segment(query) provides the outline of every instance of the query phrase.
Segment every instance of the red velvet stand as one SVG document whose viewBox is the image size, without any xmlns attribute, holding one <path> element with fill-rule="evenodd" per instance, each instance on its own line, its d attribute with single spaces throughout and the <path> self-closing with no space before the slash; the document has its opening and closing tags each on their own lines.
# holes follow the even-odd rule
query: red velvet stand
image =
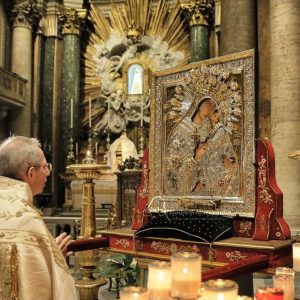
<svg viewBox="0 0 300 300">
<path fill-rule="evenodd" d="M 280 240 L 289 239 L 291 235 L 289 227 L 283 217 L 283 195 L 276 182 L 275 173 L 275 159 L 273 147 L 269 141 L 264 139 L 256 139 L 256 214 L 255 218 L 240 218 L 238 217 L 234 219 L 234 231 L 236 236 L 241 237 L 251 237 L 256 240 Z M 147 149 L 144 155 L 142 165 L 142 178 L 140 186 L 138 190 L 137 204 L 133 211 L 133 219 L 132 230 L 139 230 L 147 220 L 147 216 L 146 212 L 148 202 L 149 162 L 149 149 Z"/>
<path fill-rule="evenodd" d="M 257 165 L 256 176 L 256 206 L 255 229 L 253 239 L 260 240 L 265 240 L 276 239 L 283 240 L 291 237 L 291 233 L 288 225 L 283 217 L 283 195 L 276 182 L 275 173 L 275 157 L 272 145 L 268 140 L 260 139 L 256 139 L 256 161 Z"/>
<path fill-rule="evenodd" d="M 149 188 L 148 190 L 149 182 L 149 148 L 147 148 L 144 152 L 144 154 L 142 162 L 142 176 L 141 183 L 138 189 L 137 196 L 137 202 L 136 206 L 133 210 L 133 218 L 132 227 L 130 227 L 134 230 L 139 230 L 142 226 L 148 222 L 148 216 L 146 212 L 149 198 Z"/>
</svg>

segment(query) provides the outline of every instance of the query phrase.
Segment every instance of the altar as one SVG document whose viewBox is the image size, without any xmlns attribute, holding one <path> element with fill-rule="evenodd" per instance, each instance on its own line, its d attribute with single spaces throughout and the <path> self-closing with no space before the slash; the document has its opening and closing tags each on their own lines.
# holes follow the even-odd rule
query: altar
<svg viewBox="0 0 300 300">
<path fill-rule="evenodd" d="M 135 230 L 127 229 L 115 229 L 113 230 L 104 230 L 100 232 L 103 237 L 107 237 L 109 241 L 106 250 L 113 252 L 118 252 L 128 254 L 138 258 L 143 258 L 163 260 L 169 260 L 171 255 L 177 252 L 195 252 L 202 255 L 202 264 L 207 268 L 220 267 L 231 263 L 240 262 L 244 260 L 250 260 L 258 255 L 267 255 L 268 259 L 267 265 L 258 270 L 263 272 L 274 273 L 275 268 L 279 266 L 290 266 L 292 263 L 292 247 L 293 239 L 284 240 L 256 241 L 249 238 L 238 237 L 234 237 L 210 243 L 194 241 L 188 241 L 170 238 L 146 237 L 148 238 L 135 237 Z"/>
</svg>

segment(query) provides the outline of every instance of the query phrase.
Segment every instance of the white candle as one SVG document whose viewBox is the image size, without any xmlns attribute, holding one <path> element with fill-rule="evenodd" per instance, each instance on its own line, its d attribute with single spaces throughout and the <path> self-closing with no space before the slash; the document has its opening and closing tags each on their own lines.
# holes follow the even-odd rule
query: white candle
<svg viewBox="0 0 300 300">
<path fill-rule="evenodd" d="M 203 291 L 202 295 L 201 300 L 230 300 L 237 299 L 238 295 L 238 286 L 234 281 L 230 280 L 217 279 L 215 280 L 209 280 L 203 283 Z"/>
<path fill-rule="evenodd" d="M 290 275 L 280 274 L 278 274 L 273 276 L 273 287 L 282 289 L 284 293 L 284 300 L 294 300 L 294 276 Z"/>
<path fill-rule="evenodd" d="M 91 128 L 91 117 L 92 119 L 91 110 L 91 99 L 89 96 L 89 128 Z"/>
<path fill-rule="evenodd" d="M 300 243 L 294 243 L 293 246 L 293 268 L 296 272 L 300 272 Z"/>
<path fill-rule="evenodd" d="M 76 156 L 78 156 L 78 152 L 79 154 L 78 149 L 78 144 L 76 141 L 75 146 L 75 152 Z"/>
<path fill-rule="evenodd" d="M 98 142 L 96 142 L 95 145 L 95 156 L 97 156 L 98 152 Z"/>
<path fill-rule="evenodd" d="M 152 300 L 165 300 L 169 298 L 170 298 L 171 280 L 171 267 L 170 263 L 161 261 L 155 261 L 148 264 L 148 278 L 147 287 L 149 291 L 149 299 Z"/>
<path fill-rule="evenodd" d="M 143 98 L 142 96 L 140 100 L 141 102 L 141 115 L 140 126 L 143 127 Z"/>
<path fill-rule="evenodd" d="M 189 299 L 196 299 L 198 296 L 198 290 L 200 289 L 201 281 L 201 261 L 202 257 L 196 253 L 184 252 L 182 253 L 177 253 L 171 256 L 171 270 L 172 274 L 171 293 L 172 297 L 176 298 Z"/>
<path fill-rule="evenodd" d="M 129 287 L 125 287 L 120 290 L 120 300 L 148 300 L 148 292 L 146 288 L 130 286 Z"/>
<path fill-rule="evenodd" d="M 277 267 L 275 271 L 275 275 L 279 275 L 281 274 L 286 275 L 290 275 L 294 277 L 295 277 L 295 272 L 292 268 L 282 267 Z"/>
<path fill-rule="evenodd" d="M 73 126 L 73 98 L 71 98 L 70 101 L 70 127 L 72 130 Z"/>
</svg>

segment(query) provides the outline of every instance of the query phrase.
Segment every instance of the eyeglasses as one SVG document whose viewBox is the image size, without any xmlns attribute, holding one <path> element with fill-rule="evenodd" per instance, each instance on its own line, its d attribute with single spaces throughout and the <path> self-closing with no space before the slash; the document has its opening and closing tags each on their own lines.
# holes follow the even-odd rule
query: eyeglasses
<svg viewBox="0 0 300 300">
<path fill-rule="evenodd" d="M 50 163 L 46 163 L 45 165 L 41 166 L 33 166 L 36 168 L 43 168 L 45 171 L 46 169 L 50 172 L 51 172 L 53 168 L 52 169 L 52 164 Z"/>
</svg>

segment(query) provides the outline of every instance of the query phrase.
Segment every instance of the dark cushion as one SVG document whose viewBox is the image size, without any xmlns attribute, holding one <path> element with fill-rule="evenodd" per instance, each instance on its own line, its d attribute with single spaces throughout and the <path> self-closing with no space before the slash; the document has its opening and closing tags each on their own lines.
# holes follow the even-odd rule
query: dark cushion
<svg viewBox="0 0 300 300">
<path fill-rule="evenodd" d="M 213 215 L 195 211 L 173 211 L 167 212 L 150 213 L 150 217 L 149 222 L 136 232 L 134 236 L 147 237 L 154 237 L 175 238 L 187 240 L 200 241 L 209 242 L 209 243 L 232 236 L 233 234 L 232 218 L 217 215 Z"/>
</svg>

